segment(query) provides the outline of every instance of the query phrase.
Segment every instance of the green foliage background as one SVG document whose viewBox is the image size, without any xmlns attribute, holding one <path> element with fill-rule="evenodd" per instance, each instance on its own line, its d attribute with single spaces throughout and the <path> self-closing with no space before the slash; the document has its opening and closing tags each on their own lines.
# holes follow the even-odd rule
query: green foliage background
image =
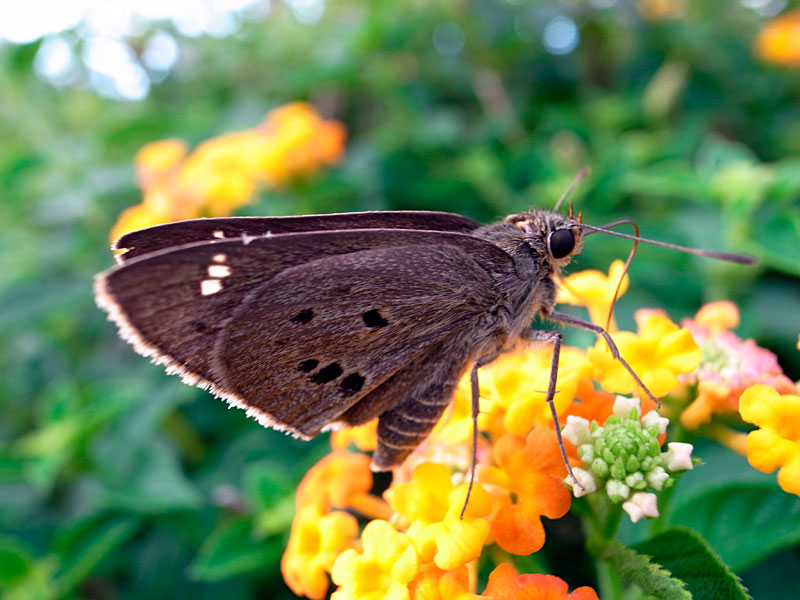
<svg viewBox="0 0 800 600">
<path fill-rule="evenodd" d="M 800 379 L 800 284 L 800 71 L 766 65 L 753 56 L 751 44 L 764 18 L 734 2 L 694 1 L 681 18 L 645 22 L 629 1 L 602 10 L 587 2 L 504 2 L 499 0 L 362 2 L 343 0 L 331 3 L 319 23 L 304 26 L 279 2 L 263 22 L 249 23 L 233 37 L 180 39 L 182 61 L 141 103 L 106 100 L 87 90 L 51 87 L 32 74 L 37 44 L 0 47 L 0 365 L 0 592 L 11 598 L 288 598 L 277 569 L 293 511 L 293 487 L 326 449 L 325 439 L 305 444 L 267 430 L 205 393 L 185 386 L 132 352 L 92 302 L 91 276 L 112 264 L 107 235 L 121 209 L 140 201 L 131 161 L 137 149 L 150 141 L 175 136 L 196 143 L 219 133 L 254 126 L 271 107 L 304 98 L 346 124 L 350 139 L 343 164 L 281 190 L 264 193 L 240 214 L 291 214 L 372 209 L 434 209 L 458 212 L 486 222 L 533 205 L 550 207 L 583 164 L 594 171 L 573 198 L 589 224 L 634 217 L 647 237 L 695 246 L 753 253 L 760 265 L 747 269 L 642 246 L 633 264 L 631 289 L 617 307 L 621 327 L 632 327 L 635 308 L 662 307 L 675 319 L 691 316 L 704 301 L 729 298 L 742 308 L 741 334 L 773 350 L 791 377 Z M 754 597 L 795 598 L 800 555 L 800 503 L 732 453 L 707 443 L 697 451 L 714 468 L 694 471 L 678 487 L 670 522 L 696 528 L 741 576 Z M 576 21 L 582 38 L 575 52 L 560 57 L 546 53 L 541 41 L 542 25 L 559 13 Z M 627 253 L 628 243 L 595 235 L 573 268 L 606 268 Z M 441 55 L 431 43 L 434 29 L 449 20 L 464 31 L 465 47 L 455 55 Z M 646 523 L 623 532 L 628 540 L 642 539 Z M 555 571 L 569 579 L 568 559 L 554 562 Z"/>
</svg>

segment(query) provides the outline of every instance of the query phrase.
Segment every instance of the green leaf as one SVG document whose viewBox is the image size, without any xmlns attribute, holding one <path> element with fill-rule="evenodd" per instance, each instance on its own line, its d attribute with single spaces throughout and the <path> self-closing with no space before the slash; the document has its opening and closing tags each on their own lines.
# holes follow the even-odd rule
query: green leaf
<svg viewBox="0 0 800 600">
<path fill-rule="evenodd" d="M 131 538 L 138 529 L 138 521 L 131 518 L 114 517 L 107 519 L 92 519 L 77 525 L 66 532 L 56 543 L 56 548 L 61 558 L 62 563 L 57 582 L 62 591 L 71 590 L 86 578 L 104 557 L 108 556 L 116 548 Z"/>
<path fill-rule="evenodd" d="M 694 600 L 747 600 L 749 597 L 737 578 L 698 534 L 688 529 L 675 527 L 633 547 L 635 551 L 649 556 L 669 571 L 672 575 L 685 583 Z"/>
<path fill-rule="evenodd" d="M 683 162 L 675 161 L 662 163 L 656 166 L 635 170 L 625 173 L 622 177 L 622 189 L 624 193 L 641 195 L 651 197 L 655 196 L 668 198 L 677 197 L 686 197 L 701 201 L 707 201 L 711 196 L 711 192 L 706 181 L 698 176 L 690 166 Z"/>
<path fill-rule="evenodd" d="M 282 541 L 278 535 L 264 540 L 255 540 L 253 536 L 253 523 L 251 519 L 237 519 L 223 522 L 210 534 L 201 548 L 195 560 L 189 567 L 189 575 L 196 580 L 210 582 L 222 580 L 248 572 L 268 572 L 276 568 L 282 549 Z"/>
<path fill-rule="evenodd" d="M 611 564 L 622 579 L 636 584 L 643 592 L 660 600 L 692 600 L 692 595 L 686 588 L 686 584 L 682 581 L 673 577 L 671 573 L 645 555 L 617 542 L 613 542 L 601 548 L 595 552 L 599 558 Z"/>
<path fill-rule="evenodd" d="M 0 588 L 7 588 L 14 585 L 26 577 L 33 567 L 34 563 L 34 559 L 30 552 L 15 540 L 12 538 L 0 538 Z"/>
<path fill-rule="evenodd" d="M 689 527 L 700 533 L 734 571 L 739 572 L 759 562 L 772 553 L 800 542 L 800 499 L 781 490 L 774 481 L 732 483 L 701 490 L 696 494 L 682 498 L 669 517 L 670 523 Z"/>
<path fill-rule="evenodd" d="M 800 275 L 800 253 L 797 242 L 800 231 L 800 209 L 789 207 L 778 210 L 771 207 L 769 211 L 762 211 L 757 218 L 751 221 L 752 225 L 755 247 L 765 262 L 772 267 L 794 275 Z"/>
<path fill-rule="evenodd" d="M 295 512 L 295 493 L 296 487 L 292 486 L 285 474 L 269 461 L 263 461 L 249 467 L 244 475 L 244 492 L 256 512 L 256 520 L 255 531 L 262 536 L 278 533 L 289 529 Z"/>
</svg>

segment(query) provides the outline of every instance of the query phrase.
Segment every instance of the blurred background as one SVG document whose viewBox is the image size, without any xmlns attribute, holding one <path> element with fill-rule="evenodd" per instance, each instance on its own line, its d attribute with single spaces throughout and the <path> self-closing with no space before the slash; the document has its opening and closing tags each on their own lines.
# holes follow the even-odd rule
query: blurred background
<svg viewBox="0 0 800 600">
<path fill-rule="evenodd" d="M 686 245 L 755 254 L 761 263 L 749 269 L 643 246 L 633 262 L 631 288 L 616 307 L 619 327 L 632 328 L 636 308 L 664 308 L 675 321 L 692 316 L 705 300 L 732 299 L 742 310 L 741 334 L 774 351 L 790 378 L 800 379 L 800 44 L 800 3 L 783 0 L 529 0 L 392 1 L 260 0 L 30 0 L 0 3 L 0 481 L 0 593 L 9 598 L 290 598 L 278 572 L 299 478 L 329 448 L 324 438 L 305 444 L 260 427 L 243 413 L 163 373 L 121 341 L 92 298 L 92 276 L 112 264 L 108 236 L 122 214 L 149 197 L 142 147 L 175 137 L 181 153 L 224 134 L 255 130 L 269 111 L 296 101 L 311 102 L 323 119 L 340 121 L 348 140 L 319 165 L 256 181 L 221 212 L 266 215 L 387 209 L 451 210 L 485 222 L 534 206 L 550 207 L 584 164 L 593 172 L 572 198 L 588 223 L 598 225 L 624 216 L 637 220 L 644 236 Z M 796 598 L 800 505 L 793 498 L 785 508 L 787 542 L 735 566 L 755 597 Z M 601 268 L 627 255 L 629 243 L 594 235 L 572 269 Z"/>
</svg>

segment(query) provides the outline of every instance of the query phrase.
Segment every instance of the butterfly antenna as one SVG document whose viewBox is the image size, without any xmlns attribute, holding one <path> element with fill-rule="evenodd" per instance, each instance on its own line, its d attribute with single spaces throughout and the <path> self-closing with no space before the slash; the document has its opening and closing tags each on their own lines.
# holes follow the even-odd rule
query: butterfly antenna
<svg viewBox="0 0 800 600">
<path fill-rule="evenodd" d="M 617 222 L 611 223 L 604 227 L 598 227 L 580 223 L 581 228 L 590 230 L 583 235 L 587 236 L 599 232 L 618 237 L 678 251 L 689 254 L 731 262 L 748 265 L 755 264 L 758 260 L 754 257 L 749 255 L 706 250 L 658 241 L 613 231 L 605 228 L 629 221 L 624 220 Z"/>
<path fill-rule="evenodd" d="M 574 190 L 578 186 L 582 180 L 590 174 L 590 169 L 587 167 L 583 167 L 578 173 L 565 191 L 559 199 L 553 209 L 553 212 L 557 212 L 564 201 Z"/>
<path fill-rule="evenodd" d="M 605 329 L 609 331 L 615 304 L 619 297 L 621 288 L 636 251 L 638 247 L 639 241 L 635 240 L 624 265 L 623 270 L 616 287 L 608 313 Z M 637 224 L 631 220 L 624 219 L 602 226 L 606 229 L 620 225 L 625 224 L 631 225 L 634 229 L 638 238 L 640 232 Z"/>
</svg>

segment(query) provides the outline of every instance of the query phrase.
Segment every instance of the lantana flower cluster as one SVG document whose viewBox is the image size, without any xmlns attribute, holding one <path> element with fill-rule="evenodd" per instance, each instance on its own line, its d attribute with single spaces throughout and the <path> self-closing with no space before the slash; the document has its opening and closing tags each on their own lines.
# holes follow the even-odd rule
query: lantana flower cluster
<svg viewBox="0 0 800 600">
<path fill-rule="evenodd" d="M 235 210 L 252 201 L 258 190 L 279 187 L 296 177 L 310 174 L 324 166 L 337 163 L 343 155 L 346 132 L 341 122 L 322 119 L 311 104 L 294 102 L 271 110 L 260 125 L 248 130 L 227 133 L 207 140 L 191 151 L 184 140 L 170 139 L 150 143 L 140 150 L 136 158 L 137 179 L 143 194 L 142 202 L 123 211 L 111 232 L 111 239 L 116 239 L 126 232 L 163 223 L 191 218 L 228 216 Z"/>
<path fill-rule="evenodd" d="M 669 422 L 642 392 L 601 341 L 587 350 L 562 347 L 555 403 L 576 483 L 563 464 L 545 397 L 552 349 L 548 347 L 526 349 L 503 356 L 480 370 L 481 412 L 479 416 L 475 483 L 462 517 L 469 481 L 472 427 L 469 377 L 462 379 L 452 405 L 426 441 L 394 472 L 391 486 L 381 495 L 372 494 L 367 455 L 347 450 L 354 445 L 363 452 L 375 448 L 375 424 L 333 433 L 334 451 L 307 474 L 298 496 L 295 523 L 283 563 L 283 575 L 295 593 L 313 598 L 324 598 L 329 576 L 336 589 L 332 600 L 474 598 L 597 598 L 592 588 L 579 588 L 570 595 L 566 583 L 550 575 L 518 574 L 512 558 L 539 552 L 547 540 L 542 518 L 559 519 L 568 512 L 575 496 L 601 496 L 623 507 L 633 521 L 658 515 L 656 493 L 672 485 L 675 476 L 694 467 L 691 444 L 671 442 L 662 448 Z M 703 366 L 710 360 L 691 334 L 692 322 L 681 328 L 660 311 L 648 310 L 637 313 L 638 331 L 615 331 L 612 335 L 620 351 L 654 394 L 669 403 L 672 393 L 681 398 L 706 375 Z M 612 265 L 609 273 L 583 272 L 564 279 L 562 300 L 588 308 L 592 318 L 605 320 L 621 271 L 621 263 Z M 349 518 L 345 535 L 333 536 L 325 528 L 329 514 L 362 516 L 368 520 L 359 536 Z M 477 569 L 491 556 L 496 565 L 482 593 L 478 595 Z M 325 486 L 349 491 L 350 501 Z M 327 477 L 336 462 L 338 478 Z M 319 501 L 337 496 L 337 503 Z"/>
</svg>

